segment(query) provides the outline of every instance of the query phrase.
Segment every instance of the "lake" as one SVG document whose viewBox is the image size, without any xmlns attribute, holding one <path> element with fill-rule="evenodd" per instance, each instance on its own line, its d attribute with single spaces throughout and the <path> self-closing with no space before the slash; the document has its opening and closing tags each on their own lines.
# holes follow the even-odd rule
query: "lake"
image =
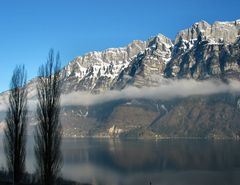
<svg viewBox="0 0 240 185">
<path fill-rule="evenodd" d="M 240 141 L 220 141 L 198 140 L 133 140 L 90 139 L 70 138 L 68 139 L 63 139 L 62 149 L 64 158 L 64 163 L 62 171 L 62 176 L 68 179 L 83 182 L 102 185 L 149 185 L 150 181 L 154 185 L 240 185 Z M 34 162 L 33 147 L 34 143 L 30 137 L 28 142 L 27 153 L 27 170 L 32 172 L 34 168 Z M 3 146 L 1 141 L 0 146 L 0 165 L 4 164 Z"/>
</svg>

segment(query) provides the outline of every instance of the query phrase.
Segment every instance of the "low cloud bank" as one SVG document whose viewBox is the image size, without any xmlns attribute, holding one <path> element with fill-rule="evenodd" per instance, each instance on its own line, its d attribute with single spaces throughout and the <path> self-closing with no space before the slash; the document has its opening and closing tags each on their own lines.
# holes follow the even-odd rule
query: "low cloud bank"
<svg viewBox="0 0 240 185">
<path fill-rule="evenodd" d="M 103 92 L 99 94 L 93 94 L 85 92 L 75 92 L 67 94 L 62 95 L 61 102 L 62 106 L 71 106 L 71 105 L 75 106 L 80 105 L 87 106 L 104 103 L 115 100 L 126 99 L 135 99 L 139 98 L 150 99 L 156 99 L 167 100 L 172 98 L 181 97 L 186 97 L 194 95 L 208 95 L 222 93 L 240 93 L 240 81 L 235 80 L 231 80 L 230 79 L 228 83 L 224 83 L 218 80 L 197 81 L 195 80 L 167 80 L 161 84 L 157 87 L 144 87 L 140 88 L 134 87 L 128 87 L 122 90 L 111 90 Z M 35 111 L 36 109 L 37 101 L 32 95 L 28 101 L 28 106 L 30 111 Z M 8 105 L 7 98 L 0 97 L 0 112 L 6 112 Z"/>
<path fill-rule="evenodd" d="M 168 80 L 163 83 L 157 87 L 144 87 L 140 88 L 134 87 L 128 87 L 120 91 L 114 90 L 105 92 L 95 95 L 89 93 L 83 92 L 75 92 L 68 94 L 62 96 L 62 102 L 61 100 L 62 105 L 86 105 L 84 106 L 99 104 L 107 102 L 114 100 L 127 99 L 141 98 L 150 99 L 158 99 L 167 100 L 172 98 L 181 97 L 186 97 L 194 95 L 208 95 L 220 93 L 235 93 L 240 92 L 240 82 L 235 80 L 230 80 L 227 84 L 220 81 L 214 80 L 203 81 L 189 80 Z"/>
</svg>

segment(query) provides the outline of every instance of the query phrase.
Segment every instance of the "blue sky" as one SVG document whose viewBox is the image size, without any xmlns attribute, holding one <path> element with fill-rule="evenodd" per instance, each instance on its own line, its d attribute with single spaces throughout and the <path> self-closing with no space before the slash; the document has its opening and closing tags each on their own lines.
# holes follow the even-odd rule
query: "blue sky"
<svg viewBox="0 0 240 185">
<path fill-rule="evenodd" d="M 25 64 L 28 74 L 29 79 L 37 75 L 38 67 L 46 61 L 47 54 L 50 48 L 60 51 L 62 65 L 65 65 L 75 57 L 94 50 L 103 50 L 110 47 L 119 47 L 124 46 L 136 39 L 145 40 L 154 35 L 161 33 L 173 39 L 174 39 L 177 32 L 192 25 L 195 22 L 202 20 L 212 23 L 217 20 L 226 21 L 235 20 L 240 18 L 239 10 L 240 4 L 239 0 L 218 1 L 216 0 L 0 0 L 0 92 L 8 89 L 13 69 L 17 64 Z"/>
</svg>

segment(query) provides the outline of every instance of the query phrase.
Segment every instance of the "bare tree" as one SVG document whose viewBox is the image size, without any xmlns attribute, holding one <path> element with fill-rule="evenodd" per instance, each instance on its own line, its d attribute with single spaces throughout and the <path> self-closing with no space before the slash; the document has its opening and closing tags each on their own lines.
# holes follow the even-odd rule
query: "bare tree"
<svg viewBox="0 0 240 185">
<path fill-rule="evenodd" d="M 5 154 L 7 161 L 7 165 L 9 173 L 12 177 L 13 184 L 19 184 L 21 181 L 25 172 L 26 141 L 27 107 L 27 100 L 26 77 L 26 73 L 24 65 L 22 66 L 16 66 L 16 67 L 13 73 L 10 85 L 9 104 L 5 120 L 6 122 L 6 127 L 4 131 L 4 148 Z"/>
<path fill-rule="evenodd" d="M 35 131 L 35 146 L 36 168 L 36 174 L 41 184 L 46 185 L 55 185 L 60 172 L 62 164 L 61 143 L 62 129 L 59 116 L 60 112 L 60 103 L 61 89 L 62 81 L 61 83 L 60 64 L 60 58 L 58 53 L 55 59 L 54 50 L 50 49 L 47 63 L 39 68 L 39 75 L 37 85 L 37 93 L 38 97 L 37 114 L 38 124 Z"/>
</svg>

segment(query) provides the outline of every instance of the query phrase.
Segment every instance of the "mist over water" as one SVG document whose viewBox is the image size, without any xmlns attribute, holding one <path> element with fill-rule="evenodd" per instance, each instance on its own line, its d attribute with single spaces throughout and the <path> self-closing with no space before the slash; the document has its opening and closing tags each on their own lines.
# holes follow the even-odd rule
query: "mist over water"
<svg viewBox="0 0 240 185">
<path fill-rule="evenodd" d="M 152 184 L 165 185 L 224 185 L 229 184 L 234 185 L 238 185 L 240 181 L 240 142 L 236 141 L 220 141 L 198 140 L 132 140 L 84 139 L 72 138 L 70 139 L 63 139 L 62 150 L 64 158 L 64 163 L 62 171 L 63 177 L 80 182 L 86 182 L 94 184 L 117 185 L 148 185 L 151 181 Z M 34 168 L 33 142 L 31 137 L 28 142 L 27 157 L 27 170 L 32 172 Z M 0 166 L 4 161 L 2 143 L 0 145 Z"/>
</svg>

